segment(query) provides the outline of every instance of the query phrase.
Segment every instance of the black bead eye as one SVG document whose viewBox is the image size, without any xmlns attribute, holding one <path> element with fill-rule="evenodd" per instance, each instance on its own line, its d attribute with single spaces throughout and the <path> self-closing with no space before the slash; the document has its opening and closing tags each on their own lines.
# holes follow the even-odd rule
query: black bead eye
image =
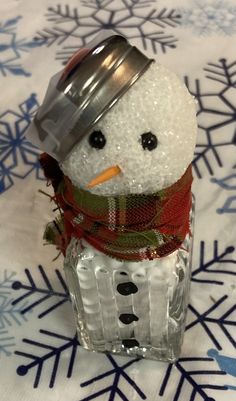
<svg viewBox="0 0 236 401">
<path fill-rule="evenodd" d="M 90 134 L 89 138 L 89 142 L 90 146 L 97 149 L 103 149 L 106 143 L 106 139 L 102 132 L 100 131 L 94 131 Z"/>
<path fill-rule="evenodd" d="M 142 145 L 143 149 L 146 150 L 146 149 L 150 151 L 154 150 L 157 146 L 158 142 L 158 140 L 156 136 L 150 132 L 148 132 L 141 135 Z"/>
</svg>

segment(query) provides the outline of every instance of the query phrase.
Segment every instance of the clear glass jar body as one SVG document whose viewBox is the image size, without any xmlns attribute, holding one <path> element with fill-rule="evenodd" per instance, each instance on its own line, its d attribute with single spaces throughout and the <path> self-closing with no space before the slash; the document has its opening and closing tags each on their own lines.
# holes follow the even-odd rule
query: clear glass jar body
<svg viewBox="0 0 236 401">
<path fill-rule="evenodd" d="M 192 237 L 188 235 L 180 248 L 167 257 L 146 261 L 137 262 L 119 261 L 105 255 L 90 246 L 87 242 L 73 238 L 67 250 L 64 267 L 73 307 L 79 340 L 83 347 L 90 350 L 104 352 L 110 352 L 122 355 L 129 355 L 173 362 L 179 357 L 184 333 L 190 283 L 190 272 L 192 241 Z"/>
</svg>

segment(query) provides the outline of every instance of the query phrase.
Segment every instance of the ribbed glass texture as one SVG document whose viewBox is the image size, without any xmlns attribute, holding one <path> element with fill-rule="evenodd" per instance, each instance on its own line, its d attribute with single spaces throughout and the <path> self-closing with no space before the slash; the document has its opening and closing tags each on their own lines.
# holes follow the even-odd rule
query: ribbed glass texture
<svg viewBox="0 0 236 401">
<path fill-rule="evenodd" d="M 82 346 L 90 350 L 103 352 L 108 351 L 116 354 L 138 356 L 151 359 L 174 362 L 180 355 L 184 332 L 189 293 L 192 237 L 188 235 L 179 250 L 164 258 L 148 261 L 136 262 L 118 261 L 101 254 L 84 241 L 73 239 L 68 248 L 65 260 L 65 272 L 72 302 L 79 340 Z M 193 223 L 193 211 L 190 218 Z"/>
</svg>

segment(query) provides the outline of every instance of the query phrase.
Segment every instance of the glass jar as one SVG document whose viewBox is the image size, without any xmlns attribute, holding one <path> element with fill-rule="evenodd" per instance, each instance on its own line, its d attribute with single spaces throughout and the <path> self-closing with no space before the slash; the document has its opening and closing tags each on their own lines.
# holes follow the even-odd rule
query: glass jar
<svg viewBox="0 0 236 401">
<path fill-rule="evenodd" d="M 188 234 L 181 247 L 170 255 L 165 257 L 148 261 L 135 262 L 119 261 L 104 254 L 95 249 L 85 241 L 72 238 L 68 247 L 64 265 L 66 277 L 72 302 L 80 344 L 86 349 L 103 352 L 111 352 L 115 354 L 137 356 L 146 358 L 173 362 L 179 357 L 183 340 L 190 284 L 192 243 L 192 236 Z M 190 218 L 193 229 L 193 209 Z"/>
</svg>

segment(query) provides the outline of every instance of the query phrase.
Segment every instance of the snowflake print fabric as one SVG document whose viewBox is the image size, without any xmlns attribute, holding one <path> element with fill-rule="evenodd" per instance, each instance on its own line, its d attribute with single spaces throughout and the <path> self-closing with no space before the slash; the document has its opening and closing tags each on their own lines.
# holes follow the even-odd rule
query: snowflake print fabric
<svg viewBox="0 0 236 401">
<path fill-rule="evenodd" d="M 154 1 L 146 0 L 138 1 L 116 0 L 92 1 L 82 1 L 80 9 L 70 7 L 69 5 L 60 4 L 54 7 L 49 7 L 46 14 L 48 22 L 48 27 L 38 32 L 36 38 L 37 41 L 42 42 L 49 46 L 55 45 L 61 49 L 56 54 L 57 59 L 62 61 L 65 65 L 70 56 L 74 53 L 78 46 L 85 46 L 88 41 L 102 29 L 111 29 L 117 34 L 126 36 L 127 38 L 138 39 L 140 46 L 146 49 L 150 48 L 154 53 L 165 52 L 176 47 L 177 38 L 174 35 L 174 30 L 180 23 L 181 16 L 174 8 L 166 9 L 165 7 L 157 8 Z M 75 41 L 76 46 L 72 45 Z"/>
<path fill-rule="evenodd" d="M 38 161 L 39 151 L 27 141 L 24 134 L 29 124 L 32 115 L 39 105 L 34 94 L 32 94 L 14 110 L 9 109 L 0 115 L 0 189 L 0 193 L 10 188 L 17 179 L 23 179 L 33 172 L 35 173 L 35 178 L 43 180 L 43 174 L 41 171 L 40 165 Z"/>
<path fill-rule="evenodd" d="M 26 77 L 30 77 L 31 73 L 25 70 L 21 63 L 22 53 L 27 52 L 34 48 L 43 45 L 43 40 L 38 41 L 32 40 L 19 39 L 17 33 L 17 26 L 22 16 L 17 16 L 17 17 L 1 21 L 0 22 L 0 71 L 2 76 L 6 76 L 10 74 L 16 75 L 20 75 Z"/>
<path fill-rule="evenodd" d="M 181 9 L 180 12 L 182 12 L 183 20 L 183 26 L 192 30 L 195 34 L 206 35 L 215 33 L 229 35 L 236 32 L 236 8 L 234 3 L 226 0 L 210 1 L 212 0 L 205 1 L 201 0 L 195 1 L 196 0 L 191 0 L 191 6 Z"/>
<path fill-rule="evenodd" d="M 15 400 L 34 401 L 65 401 L 65 394 L 68 401 L 233 401 L 236 397 L 236 150 L 236 3 L 232 0 L 180 0 L 177 5 L 173 0 L 72 0 L 68 2 L 43 0 L 30 7 L 27 0 L 19 2 L 2 2 L 0 24 L 0 208 L 1 217 L 0 230 L 0 377 L 1 401 Z M 103 29 L 112 29 L 116 34 L 123 35 L 148 56 L 172 70 L 181 78 L 196 101 L 198 127 L 197 144 L 192 165 L 194 178 L 193 188 L 196 211 L 190 299 L 183 347 L 180 359 L 174 365 L 144 360 L 88 352 L 81 347 L 76 336 L 69 291 L 63 271 L 63 259 L 54 248 L 45 244 L 42 238 L 46 224 L 59 213 L 51 199 L 52 189 L 48 187 L 38 160 L 41 150 L 33 146 L 25 137 L 25 132 L 42 101 L 51 76 L 62 69 L 74 52 L 94 38 Z"/>
</svg>

